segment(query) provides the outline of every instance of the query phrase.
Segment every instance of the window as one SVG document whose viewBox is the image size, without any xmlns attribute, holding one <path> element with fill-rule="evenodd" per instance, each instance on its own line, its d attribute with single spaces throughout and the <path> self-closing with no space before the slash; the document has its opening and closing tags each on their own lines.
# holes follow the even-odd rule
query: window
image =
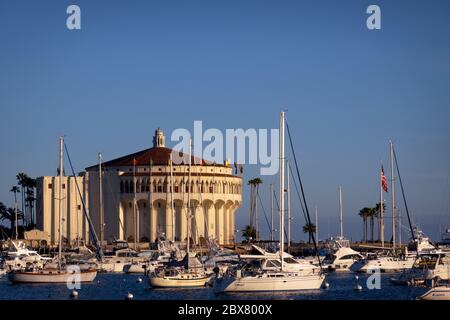
<svg viewBox="0 0 450 320">
<path fill-rule="evenodd" d="M 281 267 L 281 263 L 279 261 L 275 260 L 268 260 L 266 266 L 270 268 L 276 268 Z"/>
<path fill-rule="evenodd" d="M 76 206 L 78 207 L 78 210 L 81 210 L 81 205 Z"/>
<path fill-rule="evenodd" d="M 64 188 L 66 187 L 64 183 L 62 185 L 62 189 L 66 189 Z"/>
<path fill-rule="evenodd" d="M 48 189 L 52 189 L 52 184 L 50 184 L 52 183 L 48 184 Z"/>
<path fill-rule="evenodd" d="M 342 257 L 341 256 L 340 260 L 353 259 L 357 259 L 360 257 L 357 255 L 346 255 Z"/>
<path fill-rule="evenodd" d="M 284 258 L 284 262 L 285 262 L 289 264 L 297 264 L 297 261 L 290 257 L 286 257 L 288 258 Z"/>
</svg>

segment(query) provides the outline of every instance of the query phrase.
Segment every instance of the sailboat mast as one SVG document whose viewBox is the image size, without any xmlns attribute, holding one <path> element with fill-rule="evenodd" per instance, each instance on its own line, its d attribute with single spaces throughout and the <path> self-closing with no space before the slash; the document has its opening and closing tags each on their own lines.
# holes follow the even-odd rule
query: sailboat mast
<svg viewBox="0 0 450 320">
<path fill-rule="evenodd" d="M 383 248 L 384 246 L 384 226 L 383 209 L 383 201 L 384 203 L 383 196 L 383 190 L 382 181 L 380 178 L 380 210 L 380 238 L 382 246 Z"/>
<path fill-rule="evenodd" d="M 170 184 L 171 186 L 170 190 L 171 198 L 171 205 L 172 223 L 172 240 L 175 240 L 175 217 L 174 202 L 173 195 L 174 189 L 173 191 L 174 186 L 173 167 L 172 156 L 172 152 L 170 155 L 170 176 L 171 180 Z"/>
<path fill-rule="evenodd" d="M 315 214 L 316 230 L 316 241 L 319 242 L 319 234 L 318 219 L 318 209 L 316 205 L 315 210 Z"/>
<path fill-rule="evenodd" d="M 137 235 L 138 230 L 138 226 L 136 204 L 136 160 L 137 159 L 133 158 L 133 206 L 134 226 L 134 249 L 137 250 L 137 241 L 138 233 Z"/>
<path fill-rule="evenodd" d="M 98 153 L 99 165 L 99 210 L 100 230 L 100 246 L 103 246 L 104 240 L 104 218 L 103 199 L 103 184 L 102 179 L 103 181 L 102 164 L 102 157 L 101 153 Z"/>
<path fill-rule="evenodd" d="M 288 252 L 290 252 L 291 236 L 291 208 L 290 189 L 290 169 L 288 160 L 286 160 L 286 165 L 287 189 L 287 201 L 288 221 L 288 240 L 287 244 L 288 248 Z"/>
<path fill-rule="evenodd" d="M 187 255 L 189 258 L 190 244 L 190 230 L 191 206 L 190 202 L 191 192 L 191 173 L 192 163 L 191 165 L 192 159 L 192 139 L 190 139 L 189 142 L 189 159 L 188 188 L 188 192 L 187 209 L 188 207 L 187 214 Z"/>
<path fill-rule="evenodd" d="M 339 205 L 340 219 L 339 217 L 340 225 L 340 234 L 341 240 L 343 237 L 343 208 L 342 191 L 342 186 L 339 186 Z"/>
<path fill-rule="evenodd" d="M 153 193 L 152 172 L 153 160 L 150 155 L 149 162 L 149 180 L 148 184 L 149 190 L 148 196 L 149 206 L 150 226 L 150 242 L 152 242 L 155 240 L 153 232 L 153 230 L 157 230 L 157 228 L 155 224 L 156 223 L 156 219 L 153 214 L 153 208 L 152 191 Z M 156 232 L 156 237 L 158 237 L 157 233 Z"/>
<path fill-rule="evenodd" d="M 280 205 L 280 251 L 281 269 L 283 272 L 284 263 L 283 259 L 284 245 L 284 205 L 285 207 L 284 198 L 284 167 L 285 163 L 284 154 L 284 129 L 285 123 L 284 125 L 285 118 L 284 120 L 285 115 L 284 112 L 281 112 L 280 117 L 280 137 L 279 135 L 280 143 L 279 147 L 280 157 L 280 187 L 279 191 Z"/>
<path fill-rule="evenodd" d="M 63 189 L 62 185 L 63 181 L 63 170 L 64 172 L 63 156 L 64 138 L 62 135 L 60 138 L 60 151 L 59 158 L 60 156 L 59 175 L 59 238 L 58 242 L 59 246 L 58 255 L 59 266 L 61 266 L 61 259 L 62 255 L 61 251 L 62 243 L 62 207 L 63 209 L 62 200 L 62 195 Z"/>
<path fill-rule="evenodd" d="M 271 241 L 274 241 L 274 207 L 273 184 L 270 184 L 271 204 Z"/>
<path fill-rule="evenodd" d="M 391 187 L 392 207 L 392 239 L 393 243 L 392 247 L 395 248 L 396 244 L 396 223 L 395 202 L 395 188 L 394 177 L 393 148 L 393 144 L 391 140 L 390 143 L 390 154 L 391 174 Z"/>
</svg>

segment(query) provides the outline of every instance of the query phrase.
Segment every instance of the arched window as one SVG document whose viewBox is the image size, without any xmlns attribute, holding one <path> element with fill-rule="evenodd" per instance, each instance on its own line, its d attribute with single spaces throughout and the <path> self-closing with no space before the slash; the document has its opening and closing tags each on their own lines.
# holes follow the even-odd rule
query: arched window
<svg viewBox="0 0 450 320">
<path fill-rule="evenodd" d="M 151 184 L 150 179 L 147 179 L 146 182 L 145 186 L 145 190 L 146 192 L 150 192 L 150 182 Z"/>
<path fill-rule="evenodd" d="M 157 192 L 159 193 L 162 193 L 163 191 L 162 183 L 160 179 L 158 182 L 157 188 Z"/>
<path fill-rule="evenodd" d="M 139 192 L 141 192 L 141 183 L 139 179 L 136 181 L 136 190 L 137 194 Z"/>
<path fill-rule="evenodd" d="M 129 185 L 128 181 L 125 181 L 125 193 L 129 193 L 130 192 Z"/>
<path fill-rule="evenodd" d="M 132 181 L 131 180 L 129 186 L 130 184 L 130 193 L 134 193 L 134 182 Z"/>
<path fill-rule="evenodd" d="M 124 193 L 124 184 L 122 180 L 120 182 L 120 193 Z"/>
</svg>

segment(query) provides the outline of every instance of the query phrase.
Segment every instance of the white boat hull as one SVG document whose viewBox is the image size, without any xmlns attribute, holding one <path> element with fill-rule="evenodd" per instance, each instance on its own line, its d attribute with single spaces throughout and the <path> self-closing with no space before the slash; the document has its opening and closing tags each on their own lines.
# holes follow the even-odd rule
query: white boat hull
<svg viewBox="0 0 450 320">
<path fill-rule="evenodd" d="M 325 277 L 324 275 L 301 275 L 303 276 L 281 277 L 265 277 L 253 276 L 243 277 L 227 276 L 216 279 L 214 284 L 216 292 L 241 292 L 264 291 L 286 291 L 309 290 L 315 290 L 320 289 L 324 281 Z"/>
<path fill-rule="evenodd" d="M 17 271 L 13 271 L 9 273 L 9 278 L 11 282 L 18 283 L 65 283 L 74 281 L 87 282 L 92 282 L 95 278 L 97 274 L 97 270 L 83 271 L 76 274 L 68 272 L 65 270 L 59 271 L 61 270 L 42 270 L 40 271 L 27 272 Z"/>
<path fill-rule="evenodd" d="M 131 273 L 144 274 L 146 270 L 147 272 L 151 272 L 155 271 L 155 269 L 161 265 L 157 262 L 152 262 L 148 263 L 137 263 L 129 264 L 124 267 L 124 271 L 127 273 Z"/>
<path fill-rule="evenodd" d="M 179 277 L 166 277 L 150 276 L 149 282 L 152 287 L 159 288 L 171 288 L 194 287 L 203 287 L 207 285 L 211 280 L 212 275 L 208 275 L 210 276 L 205 276 L 197 278 L 183 279 Z"/>
<path fill-rule="evenodd" d="M 108 262 L 104 263 L 99 263 L 99 270 L 103 271 L 104 272 L 110 272 L 117 273 L 124 272 L 124 269 L 127 264 L 128 263 L 111 263 Z"/>
<path fill-rule="evenodd" d="M 427 292 L 423 295 L 418 298 L 420 300 L 450 300 L 450 287 L 434 287 Z"/>
<path fill-rule="evenodd" d="M 378 270 L 381 272 L 390 273 L 395 272 L 399 272 L 405 270 L 412 269 L 414 262 L 414 258 L 403 260 L 385 260 L 383 259 L 366 261 L 361 262 L 357 262 L 352 266 L 350 268 L 351 271 L 362 273 L 372 273 Z"/>
</svg>

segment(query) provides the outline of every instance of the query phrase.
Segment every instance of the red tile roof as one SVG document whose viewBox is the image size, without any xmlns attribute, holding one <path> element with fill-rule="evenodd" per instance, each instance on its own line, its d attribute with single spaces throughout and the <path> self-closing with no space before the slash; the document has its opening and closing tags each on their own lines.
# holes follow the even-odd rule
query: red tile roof
<svg viewBox="0 0 450 320">
<path fill-rule="evenodd" d="M 163 147 L 154 147 L 149 149 L 144 150 L 102 163 L 104 167 L 128 167 L 133 166 L 133 161 L 135 160 L 137 166 L 150 166 L 150 159 L 152 159 L 152 165 L 169 165 L 170 154 L 172 153 L 172 149 Z M 227 167 L 223 164 L 215 164 L 209 161 L 204 160 L 197 157 L 191 156 L 191 161 L 192 165 L 212 165 L 216 166 Z M 188 155 L 180 152 L 180 157 L 183 157 L 183 162 L 187 165 L 189 164 L 189 160 Z M 98 165 L 94 165 L 86 168 L 86 171 L 92 171 L 98 169 Z"/>
</svg>

